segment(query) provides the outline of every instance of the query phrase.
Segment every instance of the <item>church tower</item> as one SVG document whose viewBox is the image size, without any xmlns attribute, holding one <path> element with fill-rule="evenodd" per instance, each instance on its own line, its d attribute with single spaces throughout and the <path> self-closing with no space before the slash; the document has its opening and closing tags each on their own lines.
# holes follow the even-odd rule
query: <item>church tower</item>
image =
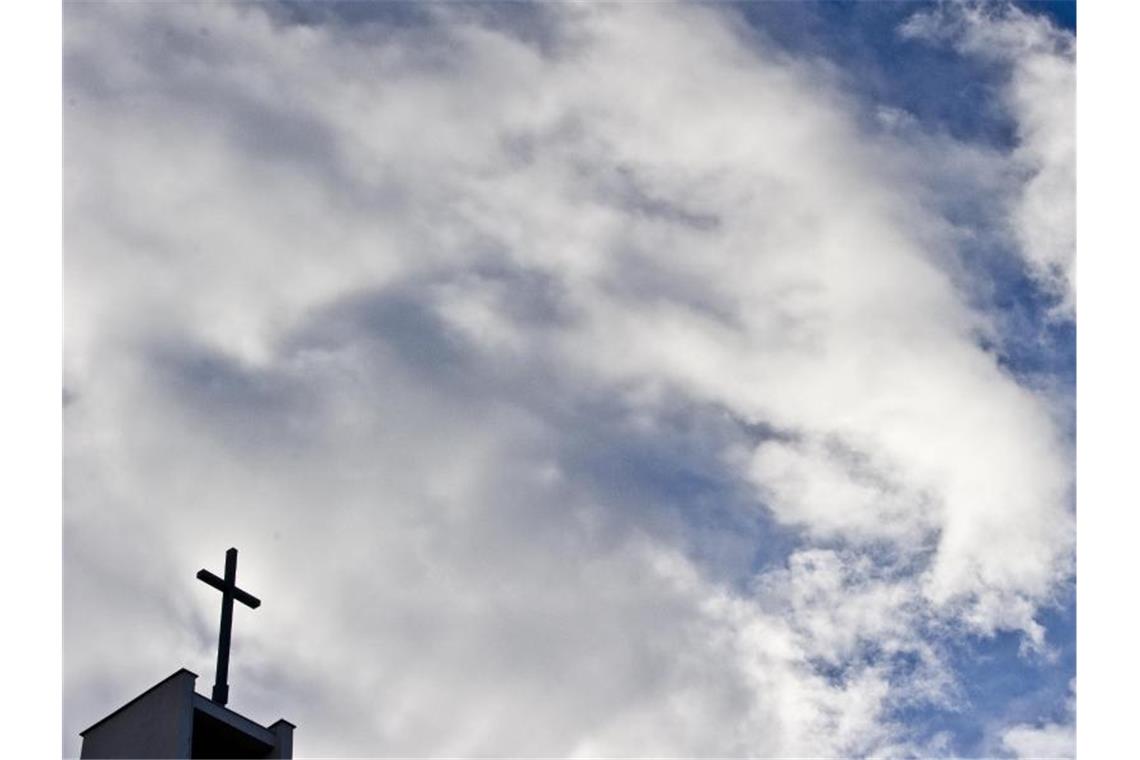
<svg viewBox="0 0 1140 760">
<path fill-rule="evenodd" d="M 222 604 L 216 676 L 211 696 L 207 698 L 195 691 L 196 675 L 183 667 L 80 733 L 83 739 L 80 758 L 292 758 L 293 723 L 281 719 L 266 727 L 226 707 L 228 699 L 228 671 L 233 605 L 235 599 L 252 608 L 260 606 L 260 600 L 236 586 L 237 549 L 231 548 L 226 553 L 224 579 L 202 569 L 196 577 L 222 592 Z"/>
</svg>

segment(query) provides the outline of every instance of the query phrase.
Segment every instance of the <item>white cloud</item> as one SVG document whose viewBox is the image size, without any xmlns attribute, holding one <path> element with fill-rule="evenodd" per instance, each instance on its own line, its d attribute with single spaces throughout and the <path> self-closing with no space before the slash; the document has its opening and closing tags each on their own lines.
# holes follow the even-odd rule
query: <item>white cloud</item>
<svg viewBox="0 0 1140 760">
<path fill-rule="evenodd" d="M 1019 726 L 1011 729 L 1003 735 L 1003 743 L 1020 758 L 1075 758 L 1075 734 L 1073 725 L 1049 724 L 1041 727 Z"/>
<path fill-rule="evenodd" d="M 1070 684 L 1070 695 L 1067 703 L 1065 720 L 1058 722 L 1042 722 L 1035 724 L 1020 724 L 1012 726 L 1001 733 L 1001 740 L 1004 748 L 1016 754 L 1018 758 L 1033 759 L 1054 758 L 1072 758 L 1076 756 L 1075 724 L 1075 701 L 1074 684 Z"/>
<path fill-rule="evenodd" d="M 963 53 L 1009 66 L 1009 77 L 1003 92 L 1004 103 L 1016 125 L 1018 145 L 1012 157 L 1014 169 L 1023 177 L 1023 188 L 1010 209 L 1010 224 L 1020 245 L 1020 250 L 1035 276 L 1060 297 L 1059 314 L 1072 318 L 1075 307 L 1076 185 L 1076 44 L 1074 35 L 1051 24 L 1045 17 L 1029 14 L 1011 5 L 941 5 L 937 11 L 915 14 L 902 28 L 903 33 L 918 38 L 949 40 Z"/>
<path fill-rule="evenodd" d="M 187 661 L 209 681 L 213 599 L 192 588 L 191 572 L 238 544 L 248 585 L 267 602 L 240 625 L 233 677 L 253 714 L 298 719 L 310 754 L 861 754 L 899 750 L 910 738 L 889 716 L 898 704 L 953 702 L 956 687 L 926 626 L 963 623 L 973 631 L 1020 630 L 1039 643 L 1037 612 L 1071 574 L 1071 453 L 1046 401 L 1020 385 L 975 340 L 989 325 L 949 277 L 947 227 L 880 157 L 928 149 L 910 130 L 867 135 L 822 70 L 759 51 L 721 8 L 562 5 L 542 10 L 557 44 L 540 48 L 481 22 L 477 11 L 437 6 L 404 31 L 287 24 L 255 5 L 126 4 L 67 7 L 66 384 L 68 725 L 98 717 L 124 664 L 107 656 L 114 631 L 126 630 L 134 682 Z M 748 494 L 750 511 L 803 534 L 804 546 L 752 579 L 686 556 L 685 522 L 714 519 L 635 492 L 613 472 L 637 470 L 629 460 L 597 462 L 598 428 L 711 450 L 720 477 Z M 666 421 L 680 409 L 726 421 L 677 433 Z M 142 567 L 151 579 L 118 596 L 113 590 Z M 885 542 L 896 564 L 877 559 Z"/>
</svg>

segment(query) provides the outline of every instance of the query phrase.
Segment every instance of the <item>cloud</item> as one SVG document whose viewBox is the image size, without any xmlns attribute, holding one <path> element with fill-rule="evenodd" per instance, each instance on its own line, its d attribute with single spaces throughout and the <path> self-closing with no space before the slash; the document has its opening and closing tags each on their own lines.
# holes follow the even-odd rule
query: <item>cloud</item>
<svg viewBox="0 0 1140 760">
<path fill-rule="evenodd" d="M 1070 758 L 1075 756 L 1075 734 L 1073 725 L 1049 724 L 1041 727 L 1019 726 L 1011 729 L 1003 735 L 1003 743 L 1020 758 Z"/>
<path fill-rule="evenodd" d="M 1001 328 L 956 275 L 958 238 L 914 168 L 935 143 L 980 165 L 993 154 L 896 119 L 873 130 L 828 67 L 767 50 L 731 10 L 702 6 L 551 6 L 516 25 L 472 7 L 432 6 L 407 23 L 306 21 L 262 5 L 92 4 L 69 6 L 66 25 L 66 530 L 67 726 L 76 728 L 182 662 L 209 678 L 214 598 L 189 575 L 239 545 L 242 579 L 266 604 L 238 620 L 232 678 L 243 712 L 299 722 L 298 746 L 313 754 L 824 755 L 905 754 L 922 741 L 895 713 L 960 701 L 944 638 L 1014 630 L 1043 647 L 1039 613 L 1066 589 L 1072 566 L 1072 452 L 1050 399 L 1019 383 L 978 337 Z M 108 654 L 116 640 L 132 653 L 129 665 Z M 1038 160 L 1023 145 L 1004 161 Z"/>
<path fill-rule="evenodd" d="M 1071 683 L 1069 698 L 1066 705 L 1064 720 L 1057 722 L 1047 722 L 1032 724 L 1020 724 L 1009 727 L 1000 735 L 1003 747 L 1014 753 L 1019 758 L 1071 758 L 1076 756 L 1075 722 L 1075 684 Z"/>
<path fill-rule="evenodd" d="M 1015 170 L 1022 176 L 1022 189 L 1009 208 L 1009 222 L 1024 258 L 1036 277 L 1059 297 L 1058 314 L 1071 319 L 1075 308 L 1076 178 L 1076 49 L 1075 35 L 1052 25 L 1045 17 L 1027 13 L 1010 4 L 940 6 L 937 10 L 915 14 L 900 28 L 904 35 L 920 39 L 948 41 L 964 54 L 1003 65 L 1008 71 L 1001 97 L 1016 126 L 1018 145 L 1012 157 Z"/>
</svg>

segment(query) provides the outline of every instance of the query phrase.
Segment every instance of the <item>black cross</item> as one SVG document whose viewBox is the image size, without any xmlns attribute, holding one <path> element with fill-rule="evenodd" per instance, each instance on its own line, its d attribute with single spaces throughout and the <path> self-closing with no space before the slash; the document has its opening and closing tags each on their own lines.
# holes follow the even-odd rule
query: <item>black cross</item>
<svg viewBox="0 0 1140 760">
<path fill-rule="evenodd" d="M 216 674 L 211 701 L 224 706 L 228 699 L 228 686 L 227 681 L 233 608 L 233 603 L 236 599 L 251 608 L 257 608 L 260 604 L 260 600 L 236 586 L 237 548 L 231 548 L 226 551 L 224 580 L 204 569 L 200 570 L 196 577 L 222 592 L 222 602 Z"/>
</svg>

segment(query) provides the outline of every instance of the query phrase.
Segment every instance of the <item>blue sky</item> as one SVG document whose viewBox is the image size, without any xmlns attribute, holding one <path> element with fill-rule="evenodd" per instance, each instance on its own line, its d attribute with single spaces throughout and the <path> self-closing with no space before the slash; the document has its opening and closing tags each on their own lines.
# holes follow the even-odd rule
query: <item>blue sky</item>
<svg viewBox="0 0 1140 760">
<path fill-rule="evenodd" d="M 77 753 L 76 731 L 181 665 L 210 678 L 215 599 L 190 576 L 238 545 L 248 587 L 265 605 L 237 616 L 230 706 L 268 723 L 282 715 L 297 723 L 302 755 L 1071 756 L 1075 659 L 1073 540 L 1075 333 L 1072 269 L 1075 20 L 1066 4 L 783 3 L 496 6 L 492 4 L 68 4 L 65 14 L 65 752 Z"/>
</svg>

